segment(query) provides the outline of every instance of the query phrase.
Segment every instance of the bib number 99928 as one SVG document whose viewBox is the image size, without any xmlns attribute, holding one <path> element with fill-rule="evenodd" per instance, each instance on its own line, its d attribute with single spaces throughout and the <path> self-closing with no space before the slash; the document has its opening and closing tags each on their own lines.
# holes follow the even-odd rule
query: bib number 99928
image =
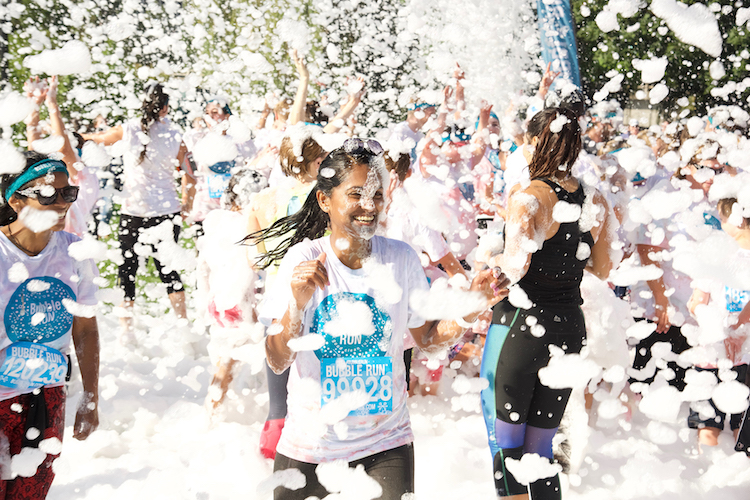
<svg viewBox="0 0 750 500">
<path fill-rule="evenodd" d="M 392 361 L 390 357 L 370 357 L 366 358 L 325 358 L 321 360 L 321 386 L 322 392 L 321 405 L 325 405 L 348 393 L 357 392 L 367 397 L 364 405 L 351 411 L 349 416 L 362 415 L 383 415 L 392 413 L 393 385 Z"/>
</svg>

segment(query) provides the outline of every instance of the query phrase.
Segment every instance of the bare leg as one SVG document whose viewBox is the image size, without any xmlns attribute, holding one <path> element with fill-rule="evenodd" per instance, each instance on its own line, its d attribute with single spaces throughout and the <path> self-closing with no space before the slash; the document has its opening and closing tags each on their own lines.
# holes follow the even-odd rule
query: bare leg
<svg viewBox="0 0 750 500">
<path fill-rule="evenodd" d="M 719 429 L 709 427 L 705 427 L 698 430 L 698 439 L 700 444 L 708 446 L 718 446 L 718 438 L 720 433 Z"/>
<path fill-rule="evenodd" d="M 169 294 L 168 296 L 171 303 L 174 311 L 177 317 L 181 319 L 187 319 L 186 306 L 185 295 L 184 291 L 178 291 Z"/>
<path fill-rule="evenodd" d="M 211 381 L 211 386 L 218 386 L 221 392 L 219 398 L 210 400 L 215 410 L 223 401 L 230 385 L 233 379 L 233 374 L 232 370 L 238 361 L 234 359 L 230 359 L 226 362 L 220 361 L 218 370 Z M 211 391 L 209 391 L 209 395 L 211 395 Z"/>
<path fill-rule="evenodd" d="M 133 310 L 134 306 L 134 301 L 125 298 L 121 304 L 121 307 L 125 310 L 126 314 L 119 318 L 120 324 L 124 330 L 132 330 L 134 322 Z"/>
</svg>

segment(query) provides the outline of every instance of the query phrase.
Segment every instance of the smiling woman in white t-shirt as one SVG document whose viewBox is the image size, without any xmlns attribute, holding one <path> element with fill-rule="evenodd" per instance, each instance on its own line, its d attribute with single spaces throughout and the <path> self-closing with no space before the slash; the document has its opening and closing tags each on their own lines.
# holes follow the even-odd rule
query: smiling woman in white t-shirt
<svg viewBox="0 0 750 500">
<path fill-rule="evenodd" d="M 297 214 L 279 220 L 268 229 L 250 236 L 257 242 L 285 233 L 293 234 L 271 253 L 273 258 L 283 258 L 276 281 L 261 309 L 261 321 L 270 325 L 266 342 L 267 362 L 276 373 L 290 367 L 287 421 L 277 448 L 274 470 L 299 469 L 306 478 L 306 486 L 296 490 L 278 487 L 275 499 L 303 499 L 313 495 L 321 498 L 329 494 L 315 473 L 317 465 L 341 459 L 353 468 L 361 464 L 372 480 L 367 482 L 381 499 L 398 499 L 414 489 L 413 440 L 407 409 L 403 357 L 403 333 L 408 328 L 419 348 L 434 353 L 455 343 L 481 311 L 458 320 L 426 321 L 409 305 L 412 293 L 429 289 L 417 254 L 405 243 L 374 235 L 383 209 L 383 185 L 387 176 L 379 143 L 353 138 L 331 153 L 321 165 L 315 187 Z M 483 294 L 487 308 L 505 296 L 507 281 L 499 270 L 486 270 L 475 276 L 470 289 Z"/>
<path fill-rule="evenodd" d="M 98 425 L 98 390 L 99 340 L 97 323 L 93 308 L 97 303 L 94 278 L 98 273 L 91 259 L 75 260 L 68 251 L 80 238 L 63 231 L 66 214 L 77 197 L 79 187 L 70 185 L 65 163 L 35 152 L 25 152 L 26 166 L 20 173 L 0 175 L 0 319 L 0 407 L 0 456 L 9 460 L 0 460 L 0 498 L 45 498 L 54 477 L 52 462 L 58 457 L 64 429 L 66 392 L 65 383 L 70 363 L 68 355 L 72 338 L 81 373 L 84 395 L 77 409 L 73 437 L 84 440 Z M 28 450 L 24 448 L 38 448 L 47 454 L 31 477 L 18 476 L 11 480 L 10 459 Z"/>
</svg>

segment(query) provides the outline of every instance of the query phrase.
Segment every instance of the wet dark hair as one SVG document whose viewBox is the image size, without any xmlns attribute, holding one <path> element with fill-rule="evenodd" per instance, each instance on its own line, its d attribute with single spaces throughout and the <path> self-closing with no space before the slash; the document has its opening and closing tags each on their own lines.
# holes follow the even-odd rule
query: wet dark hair
<svg viewBox="0 0 750 500">
<path fill-rule="evenodd" d="M 294 214 L 280 219 L 273 223 L 269 228 L 255 232 L 245 237 L 242 241 L 255 245 L 266 240 L 273 239 L 289 235 L 274 249 L 260 256 L 257 264 L 262 269 L 270 267 L 277 261 L 281 260 L 289 249 L 296 244 L 306 239 L 314 239 L 322 237 L 328 229 L 330 218 L 320 207 L 317 198 L 317 193 L 321 192 L 330 197 L 334 188 L 344 182 L 355 165 L 383 166 L 376 163 L 382 161 L 382 156 L 377 155 L 367 152 L 353 154 L 347 153 L 342 146 L 331 152 L 322 163 L 317 175 L 317 183 L 308 196 L 300 210 Z"/>
<path fill-rule="evenodd" d="M 390 155 L 390 152 L 386 152 L 384 155 L 385 166 L 388 171 L 394 171 L 398 177 L 400 182 L 404 182 L 409 172 L 411 164 L 411 159 L 409 155 L 405 153 L 402 153 L 397 156 L 395 161 Z"/>
<path fill-rule="evenodd" d="M 570 110 L 578 117 L 584 116 L 586 112 L 585 97 L 580 90 L 576 89 L 562 98 L 558 107 Z"/>
<path fill-rule="evenodd" d="M 83 146 L 85 143 L 85 141 L 83 137 L 80 133 L 74 131 L 72 134 L 76 140 L 76 144 L 73 145 L 74 148 L 79 150 L 83 148 Z"/>
<path fill-rule="evenodd" d="M 149 132 L 150 126 L 159 119 L 159 113 L 169 103 L 169 97 L 164 91 L 162 84 L 156 83 L 148 91 L 147 97 L 144 100 L 141 107 L 142 116 L 140 121 L 142 132 L 148 136 Z M 147 145 L 144 145 L 139 157 L 139 164 L 146 158 Z"/>
<path fill-rule="evenodd" d="M 327 124 L 330 118 L 321 110 L 318 101 L 311 100 L 306 102 L 306 115 L 308 123 L 317 124 Z"/>
<path fill-rule="evenodd" d="M 223 196 L 223 202 L 230 207 L 235 206 L 242 208 L 248 203 L 251 195 L 259 192 L 268 185 L 266 179 L 257 172 L 249 168 L 240 168 L 233 172 Z"/>
<path fill-rule="evenodd" d="M 535 127 L 541 126 L 543 130 L 539 134 L 535 152 L 529 166 L 530 180 L 556 177 L 560 178 L 568 175 L 582 148 L 581 131 L 577 118 L 571 110 L 564 108 L 548 108 L 538 113 L 532 119 L 529 125 L 530 130 L 533 122 Z M 553 132 L 549 129 L 551 124 L 559 115 L 563 115 L 568 119 L 567 123 L 563 124 L 559 132 Z"/>
<path fill-rule="evenodd" d="M 37 163 L 48 158 L 48 156 L 34 151 L 22 151 L 26 161 L 25 168 L 20 172 L 12 174 L 6 174 L 0 175 L 0 193 L 2 193 L 2 200 L 0 203 L 0 226 L 5 226 L 13 222 L 17 219 L 17 215 L 6 199 L 5 195 L 8 189 L 14 181 L 32 166 Z"/>
<path fill-rule="evenodd" d="M 525 133 L 525 138 L 529 141 L 535 137 L 539 137 L 544 129 L 544 120 L 541 111 L 535 115 L 529 121 L 527 125 L 527 129 Z M 549 109 L 555 109 L 553 108 L 546 108 Z"/>
</svg>

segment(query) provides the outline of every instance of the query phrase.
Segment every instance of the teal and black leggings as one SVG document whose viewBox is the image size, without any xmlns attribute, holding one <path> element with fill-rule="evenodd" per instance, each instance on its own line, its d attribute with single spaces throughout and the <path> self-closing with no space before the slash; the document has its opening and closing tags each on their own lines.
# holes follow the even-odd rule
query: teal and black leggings
<svg viewBox="0 0 750 500">
<path fill-rule="evenodd" d="M 534 453 L 552 459 L 552 440 L 558 428 L 572 389 L 553 389 L 541 384 L 537 371 L 548 364 L 550 358 L 549 345 L 561 347 L 566 354 L 579 353 L 586 341 L 584 316 L 578 305 L 535 306 L 528 310 L 513 307 L 507 299 L 494 307 L 492 324 L 488 332 L 482 360 L 481 376 L 489 381 L 489 385 L 482 393 L 482 406 L 494 463 L 496 489 L 500 497 L 527 493 L 527 487 L 518 483 L 507 469 L 505 462 L 507 458 L 519 460 L 524 453 Z M 533 500 L 560 498 L 559 478 L 544 478 L 528 486 Z"/>
</svg>

